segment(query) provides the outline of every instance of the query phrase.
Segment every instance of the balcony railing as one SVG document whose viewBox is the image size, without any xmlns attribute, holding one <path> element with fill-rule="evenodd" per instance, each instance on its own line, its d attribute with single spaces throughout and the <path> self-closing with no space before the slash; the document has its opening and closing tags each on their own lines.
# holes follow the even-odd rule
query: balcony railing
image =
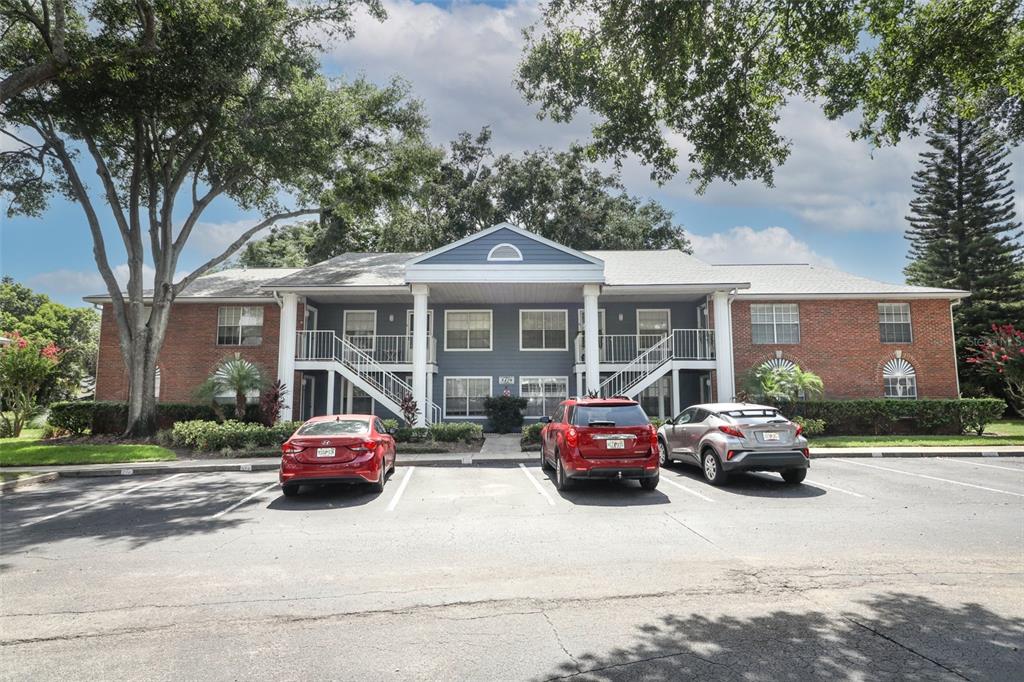
<svg viewBox="0 0 1024 682">
<path fill-rule="evenodd" d="M 658 344 L 665 338 L 665 334 L 645 335 L 629 334 L 625 335 L 599 335 L 600 363 L 617 364 L 630 363 L 647 350 Z M 714 336 L 714 329 L 676 329 L 671 331 L 673 339 L 670 346 L 673 359 L 686 360 L 711 360 L 715 359 Z M 575 338 L 575 358 L 578 363 L 584 362 L 584 339 L 582 334 Z"/>
<path fill-rule="evenodd" d="M 375 361 L 384 365 L 401 364 L 413 364 L 413 335 L 349 335 L 344 338 L 355 347 L 361 350 Z M 333 360 L 335 334 L 333 330 L 316 330 L 299 333 L 295 359 L 304 360 Z M 436 343 L 434 337 L 428 337 L 428 362 L 432 363 L 436 362 Z"/>
</svg>

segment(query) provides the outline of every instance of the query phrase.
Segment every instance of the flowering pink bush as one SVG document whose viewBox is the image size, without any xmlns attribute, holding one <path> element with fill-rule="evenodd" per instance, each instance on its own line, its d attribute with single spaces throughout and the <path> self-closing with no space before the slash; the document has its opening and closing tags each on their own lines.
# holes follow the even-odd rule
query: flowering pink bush
<svg viewBox="0 0 1024 682">
<path fill-rule="evenodd" d="M 11 340 L 10 344 L 0 348 L 0 436 L 17 437 L 28 422 L 39 412 L 36 397 L 43 383 L 61 360 L 62 350 L 51 342 L 43 346 L 33 343 L 16 332 L 2 334 Z"/>
<path fill-rule="evenodd" d="M 1019 414 L 1024 415 L 1024 330 L 1018 330 L 1009 324 L 992 326 L 992 333 L 984 338 L 977 347 L 970 349 L 972 355 L 967 358 L 967 362 L 974 364 L 981 373 L 997 377 L 1003 384 L 1011 405 Z"/>
</svg>

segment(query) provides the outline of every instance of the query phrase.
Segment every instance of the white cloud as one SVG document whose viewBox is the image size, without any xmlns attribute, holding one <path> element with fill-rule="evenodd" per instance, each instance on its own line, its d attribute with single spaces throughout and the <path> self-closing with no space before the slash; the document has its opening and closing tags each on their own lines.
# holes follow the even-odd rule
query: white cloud
<svg viewBox="0 0 1024 682">
<path fill-rule="evenodd" d="M 708 235 L 688 234 L 696 256 L 710 263 L 723 264 L 784 263 L 809 263 L 833 268 L 837 267 L 834 261 L 813 251 L 810 246 L 798 239 L 783 227 L 775 226 L 758 230 L 747 226 L 737 226 L 726 231 Z"/>
<path fill-rule="evenodd" d="M 58 270 L 36 274 L 28 279 L 28 285 L 34 289 L 55 297 L 80 296 L 106 293 L 106 286 L 102 277 L 97 270 L 83 271 L 67 269 Z M 121 287 L 126 287 L 130 272 L 128 264 L 124 263 L 112 267 L 113 275 Z M 145 288 L 151 288 L 155 270 L 149 264 L 144 264 L 142 271 L 143 282 Z"/>
</svg>

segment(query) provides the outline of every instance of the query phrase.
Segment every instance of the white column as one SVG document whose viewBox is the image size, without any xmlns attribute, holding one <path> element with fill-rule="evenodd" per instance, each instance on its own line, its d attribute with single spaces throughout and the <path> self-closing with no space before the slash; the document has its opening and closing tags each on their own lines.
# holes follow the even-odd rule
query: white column
<svg viewBox="0 0 1024 682">
<path fill-rule="evenodd" d="M 426 420 L 428 412 L 427 388 L 427 363 L 428 357 L 427 336 L 427 311 L 429 286 L 421 284 L 412 284 L 412 291 L 414 299 L 413 306 L 413 367 L 412 380 L 413 396 L 420 409 L 415 425 L 421 427 L 426 426 Z"/>
<path fill-rule="evenodd" d="M 575 393 L 577 396 L 581 396 L 585 393 L 584 388 L 584 376 L 583 372 L 576 372 L 575 375 L 576 382 L 575 387 Z"/>
<path fill-rule="evenodd" d="M 346 402 L 345 413 L 349 414 L 353 413 L 354 401 L 354 384 L 350 381 L 346 380 Z"/>
<path fill-rule="evenodd" d="M 681 412 L 680 373 L 680 369 L 673 369 L 671 373 L 672 379 L 671 413 L 671 417 L 673 418 Z"/>
<path fill-rule="evenodd" d="M 327 375 L 326 415 L 331 415 L 335 414 L 335 405 L 334 401 L 335 391 L 335 374 L 334 370 L 328 370 Z"/>
<path fill-rule="evenodd" d="M 600 333 L 598 306 L 599 284 L 587 284 L 583 286 L 584 302 L 584 354 L 586 373 L 586 392 L 598 391 L 600 386 L 599 349 L 599 331 Z"/>
<path fill-rule="evenodd" d="M 433 400 L 434 390 L 433 386 L 434 380 L 434 373 L 430 371 L 426 371 L 426 400 L 424 405 L 428 405 Z"/>
<path fill-rule="evenodd" d="M 284 293 L 282 297 L 279 326 L 278 378 L 285 387 L 284 396 L 284 404 L 279 417 L 280 421 L 287 421 L 293 419 L 293 403 L 294 385 L 297 318 L 297 306 L 298 298 L 296 294 Z"/>
<path fill-rule="evenodd" d="M 716 377 L 717 401 L 722 402 L 728 402 L 734 399 L 735 389 L 731 330 L 731 310 L 728 298 L 728 292 L 722 291 L 716 291 L 713 295 L 716 363 Z"/>
</svg>

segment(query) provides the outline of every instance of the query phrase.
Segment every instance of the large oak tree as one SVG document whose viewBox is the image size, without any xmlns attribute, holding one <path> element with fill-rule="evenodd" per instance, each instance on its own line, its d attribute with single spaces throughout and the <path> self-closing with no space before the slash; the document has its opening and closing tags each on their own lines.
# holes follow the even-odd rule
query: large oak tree
<svg viewBox="0 0 1024 682">
<path fill-rule="evenodd" d="M 8 139 L 0 156 L 0 189 L 11 197 L 10 212 L 40 215 L 54 193 L 78 203 L 91 233 L 96 263 L 110 296 L 129 382 L 128 434 L 149 434 L 155 426 L 154 380 L 156 359 L 163 343 L 171 303 L 193 280 L 228 259 L 255 233 L 288 218 L 320 215 L 326 191 L 383 144 L 423 134 L 424 121 L 417 103 L 409 101 L 401 83 L 380 89 L 364 81 L 331 83 L 320 73 L 317 56 L 325 42 L 350 35 L 353 8 L 364 3 L 376 17 L 384 16 L 378 1 L 328 0 L 293 3 L 286 0 L 99 0 L 65 3 L 63 41 L 70 60 L 49 77 L 17 91 L 3 103 L 3 133 Z M 0 38 L 0 76 L 8 77 L 49 58 L 53 3 L 16 2 L 24 11 L 0 15 L 10 23 Z M 179 260 L 206 208 L 222 197 L 261 217 L 221 253 L 174 282 Z M 124 250 L 129 273 L 125 289 L 116 279 L 111 260 Z M 329 200 L 342 207 L 349 196 L 332 191 Z M 149 282 L 143 272 L 147 263 L 155 270 Z"/>
</svg>

